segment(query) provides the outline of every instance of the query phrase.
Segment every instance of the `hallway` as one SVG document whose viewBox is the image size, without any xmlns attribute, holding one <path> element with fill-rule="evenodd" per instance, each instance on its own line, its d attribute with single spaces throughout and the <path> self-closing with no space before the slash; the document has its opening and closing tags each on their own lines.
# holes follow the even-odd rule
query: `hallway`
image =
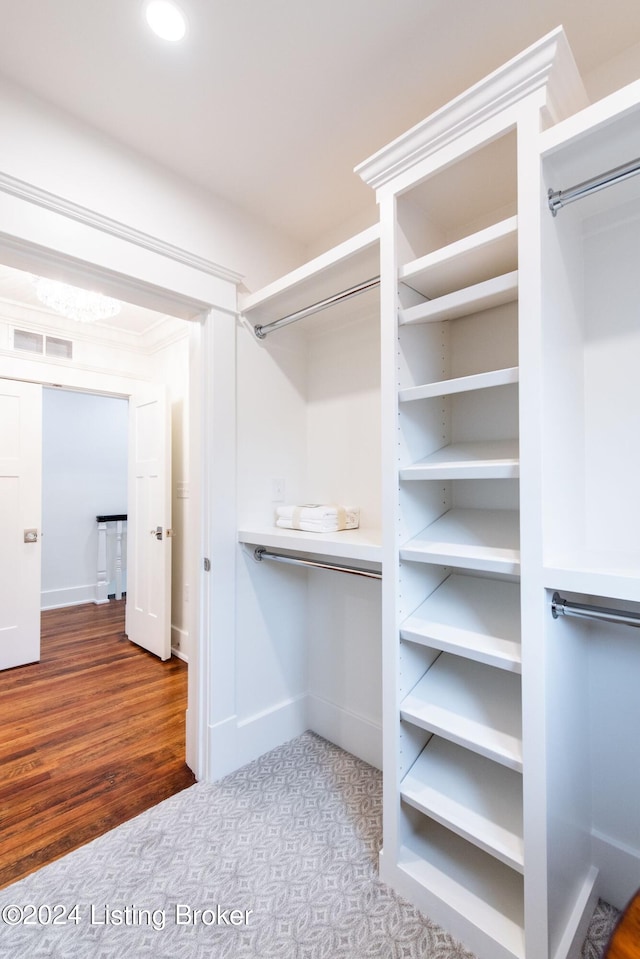
<svg viewBox="0 0 640 959">
<path fill-rule="evenodd" d="M 42 662 L 0 673 L 0 764 L 3 772 L 0 788 L 0 888 L 23 877 L 192 784 L 196 779 L 185 764 L 185 713 L 187 702 L 187 664 L 174 657 L 164 663 L 128 641 L 124 633 L 125 600 L 101 606 L 91 604 L 46 611 L 42 615 Z"/>
</svg>

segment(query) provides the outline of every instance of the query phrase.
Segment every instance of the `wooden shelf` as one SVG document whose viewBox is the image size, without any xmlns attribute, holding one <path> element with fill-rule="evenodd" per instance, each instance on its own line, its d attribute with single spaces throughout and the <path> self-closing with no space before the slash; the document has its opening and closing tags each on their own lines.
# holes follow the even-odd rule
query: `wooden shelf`
<svg viewBox="0 0 640 959">
<path fill-rule="evenodd" d="M 469 509 L 454 508 L 450 510 L 415 537 L 403 545 L 400 550 L 400 559 L 461 567 L 469 569 L 508 573 L 518 575 L 520 566 L 519 541 L 519 513 L 515 510 Z"/>
<path fill-rule="evenodd" d="M 517 675 L 443 652 L 401 704 L 401 718 L 518 771 L 522 769 L 520 680 Z"/>
<path fill-rule="evenodd" d="M 399 311 L 399 325 L 442 321 L 471 315 L 516 300 L 518 292 L 518 272 L 514 271 L 437 298 Z"/>
<path fill-rule="evenodd" d="M 517 440 L 494 440 L 451 444 L 436 451 L 418 462 L 400 470 L 400 479 L 405 480 L 455 479 L 460 478 L 517 478 L 519 474 L 519 453 Z"/>
<path fill-rule="evenodd" d="M 401 795 L 406 802 L 519 872 L 523 870 L 522 778 L 520 774 L 440 738 L 433 736 L 401 783 Z"/>
<path fill-rule="evenodd" d="M 399 402 L 406 402 L 489 388 L 517 383 L 519 379 L 519 367 L 512 367 L 503 369 L 470 375 L 402 389 L 398 393 Z"/>
<path fill-rule="evenodd" d="M 503 669 L 521 672 L 519 585 L 513 583 L 452 573 L 427 599 L 415 612 L 402 623 L 400 630 L 401 638 Z"/>
<path fill-rule="evenodd" d="M 517 266 L 517 217 L 514 216 L 428 254 L 403 266 L 399 272 L 399 280 L 430 299 L 461 289 L 502 274 L 515 270 Z"/>
<path fill-rule="evenodd" d="M 515 959 L 524 959 L 524 904 L 523 879 L 518 873 L 434 821 L 425 819 L 421 827 L 414 830 L 399 850 L 398 863 L 403 871 L 433 896 L 455 910 L 496 942 Z"/>
<path fill-rule="evenodd" d="M 330 558 L 347 559 L 380 563 L 382 555 L 381 538 L 381 530 L 361 528 L 354 530 L 345 530 L 333 533 L 311 533 L 295 530 L 287 530 L 272 526 L 242 527 L 238 532 L 238 541 L 242 543 Z"/>
<path fill-rule="evenodd" d="M 380 226 L 376 224 L 300 267 L 260 290 L 245 297 L 241 302 L 241 312 L 253 324 L 266 324 L 345 290 L 350 287 L 379 275 L 379 248 Z"/>
</svg>

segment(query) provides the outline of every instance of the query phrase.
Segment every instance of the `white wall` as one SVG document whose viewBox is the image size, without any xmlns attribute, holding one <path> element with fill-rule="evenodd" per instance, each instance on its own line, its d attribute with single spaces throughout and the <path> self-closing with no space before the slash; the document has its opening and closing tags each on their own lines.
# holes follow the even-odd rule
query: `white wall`
<svg viewBox="0 0 640 959">
<path fill-rule="evenodd" d="M 96 515 L 127 513 L 127 467 L 128 403 L 127 399 L 45 388 L 43 392 L 43 466 L 42 609 L 93 601 L 96 595 L 98 538 Z"/>
<path fill-rule="evenodd" d="M 247 289 L 253 290 L 297 265 L 302 258 L 300 246 L 268 225 L 217 197 L 185 182 L 175 175 L 7 81 L 0 81 L 0 173 L 21 180 L 134 228 L 244 276 Z M 196 150 L 197 144 L 184 146 Z"/>
</svg>

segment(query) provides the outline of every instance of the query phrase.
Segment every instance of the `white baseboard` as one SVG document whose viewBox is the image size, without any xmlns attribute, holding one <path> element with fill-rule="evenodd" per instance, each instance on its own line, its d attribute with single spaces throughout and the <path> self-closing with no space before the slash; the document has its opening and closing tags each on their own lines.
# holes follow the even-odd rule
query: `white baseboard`
<svg viewBox="0 0 640 959">
<path fill-rule="evenodd" d="M 272 707 L 239 720 L 237 724 L 237 745 L 238 755 L 241 761 L 238 765 L 243 765 L 262 755 L 266 752 L 300 735 L 308 728 L 306 704 L 306 695 L 301 695 L 281 702 Z"/>
<path fill-rule="evenodd" d="M 207 759 L 207 780 L 214 781 L 310 729 L 349 752 L 378 768 L 382 768 L 382 733 L 381 726 L 315 696 L 301 695 L 281 702 L 270 708 L 240 719 L 235 715 L 208 726 Z"/>
<path fill-rule="evenodd" d="M 308 728 L 306 713 L 306 696 L 300 696 L 280 703 L 271 708 L 241 719 L 234 715 L 208 727 L 207 758 L 207 766 L 206 777 L 208 781 L 215 781 L 278 746 L 300 735 Z"/>
<path fill-rule="evenodd" d="M 173 625 L 171 627 L 171 649 L 173 655 L 188 663 L 189 637 L 188 632 Z"/>
<path fill-rule="evenodd" d="M 42 591 L 41 594 L 41 610 L 45 610 L 92 603 L 96 603 L 96 584 L 92 583 L 87 585 Z"/>
<path fill-rule="evenodd" d="M 380 725 L 316 696 L 308 695 L 307 702 L 308 728 L 378 769 L 382 769 L 382 729 Z"/>
<path fill-rule="evenodd" d="M 598 890 L 600 897 L 620 910 L 624 909 L 637 890 L 640 883 L 640 851 L 594 830 L 592 834 L 592 860 L 599 870 Z"/>
</svg>

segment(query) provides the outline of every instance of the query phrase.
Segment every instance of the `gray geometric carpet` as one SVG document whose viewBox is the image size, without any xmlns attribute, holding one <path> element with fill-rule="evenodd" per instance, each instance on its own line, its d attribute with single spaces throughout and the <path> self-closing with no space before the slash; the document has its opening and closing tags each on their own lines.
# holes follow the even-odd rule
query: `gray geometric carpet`
<svg viewBox="0 0 640 959">
<path fill-rule="evenodd" d="M 471 954 L 377 879 L 377 857 L 381 841 L 381 773 L 309 731 L 214 784 L 196 784 L 118 828 L 0 892 L 0 956 L 21 959 L 282 959 L 472 959 Z M 603 903 L 600 915 L 597 909 L 583 955 L 587 959 L 599 959 L 615 913 Z"/>
</svg>

